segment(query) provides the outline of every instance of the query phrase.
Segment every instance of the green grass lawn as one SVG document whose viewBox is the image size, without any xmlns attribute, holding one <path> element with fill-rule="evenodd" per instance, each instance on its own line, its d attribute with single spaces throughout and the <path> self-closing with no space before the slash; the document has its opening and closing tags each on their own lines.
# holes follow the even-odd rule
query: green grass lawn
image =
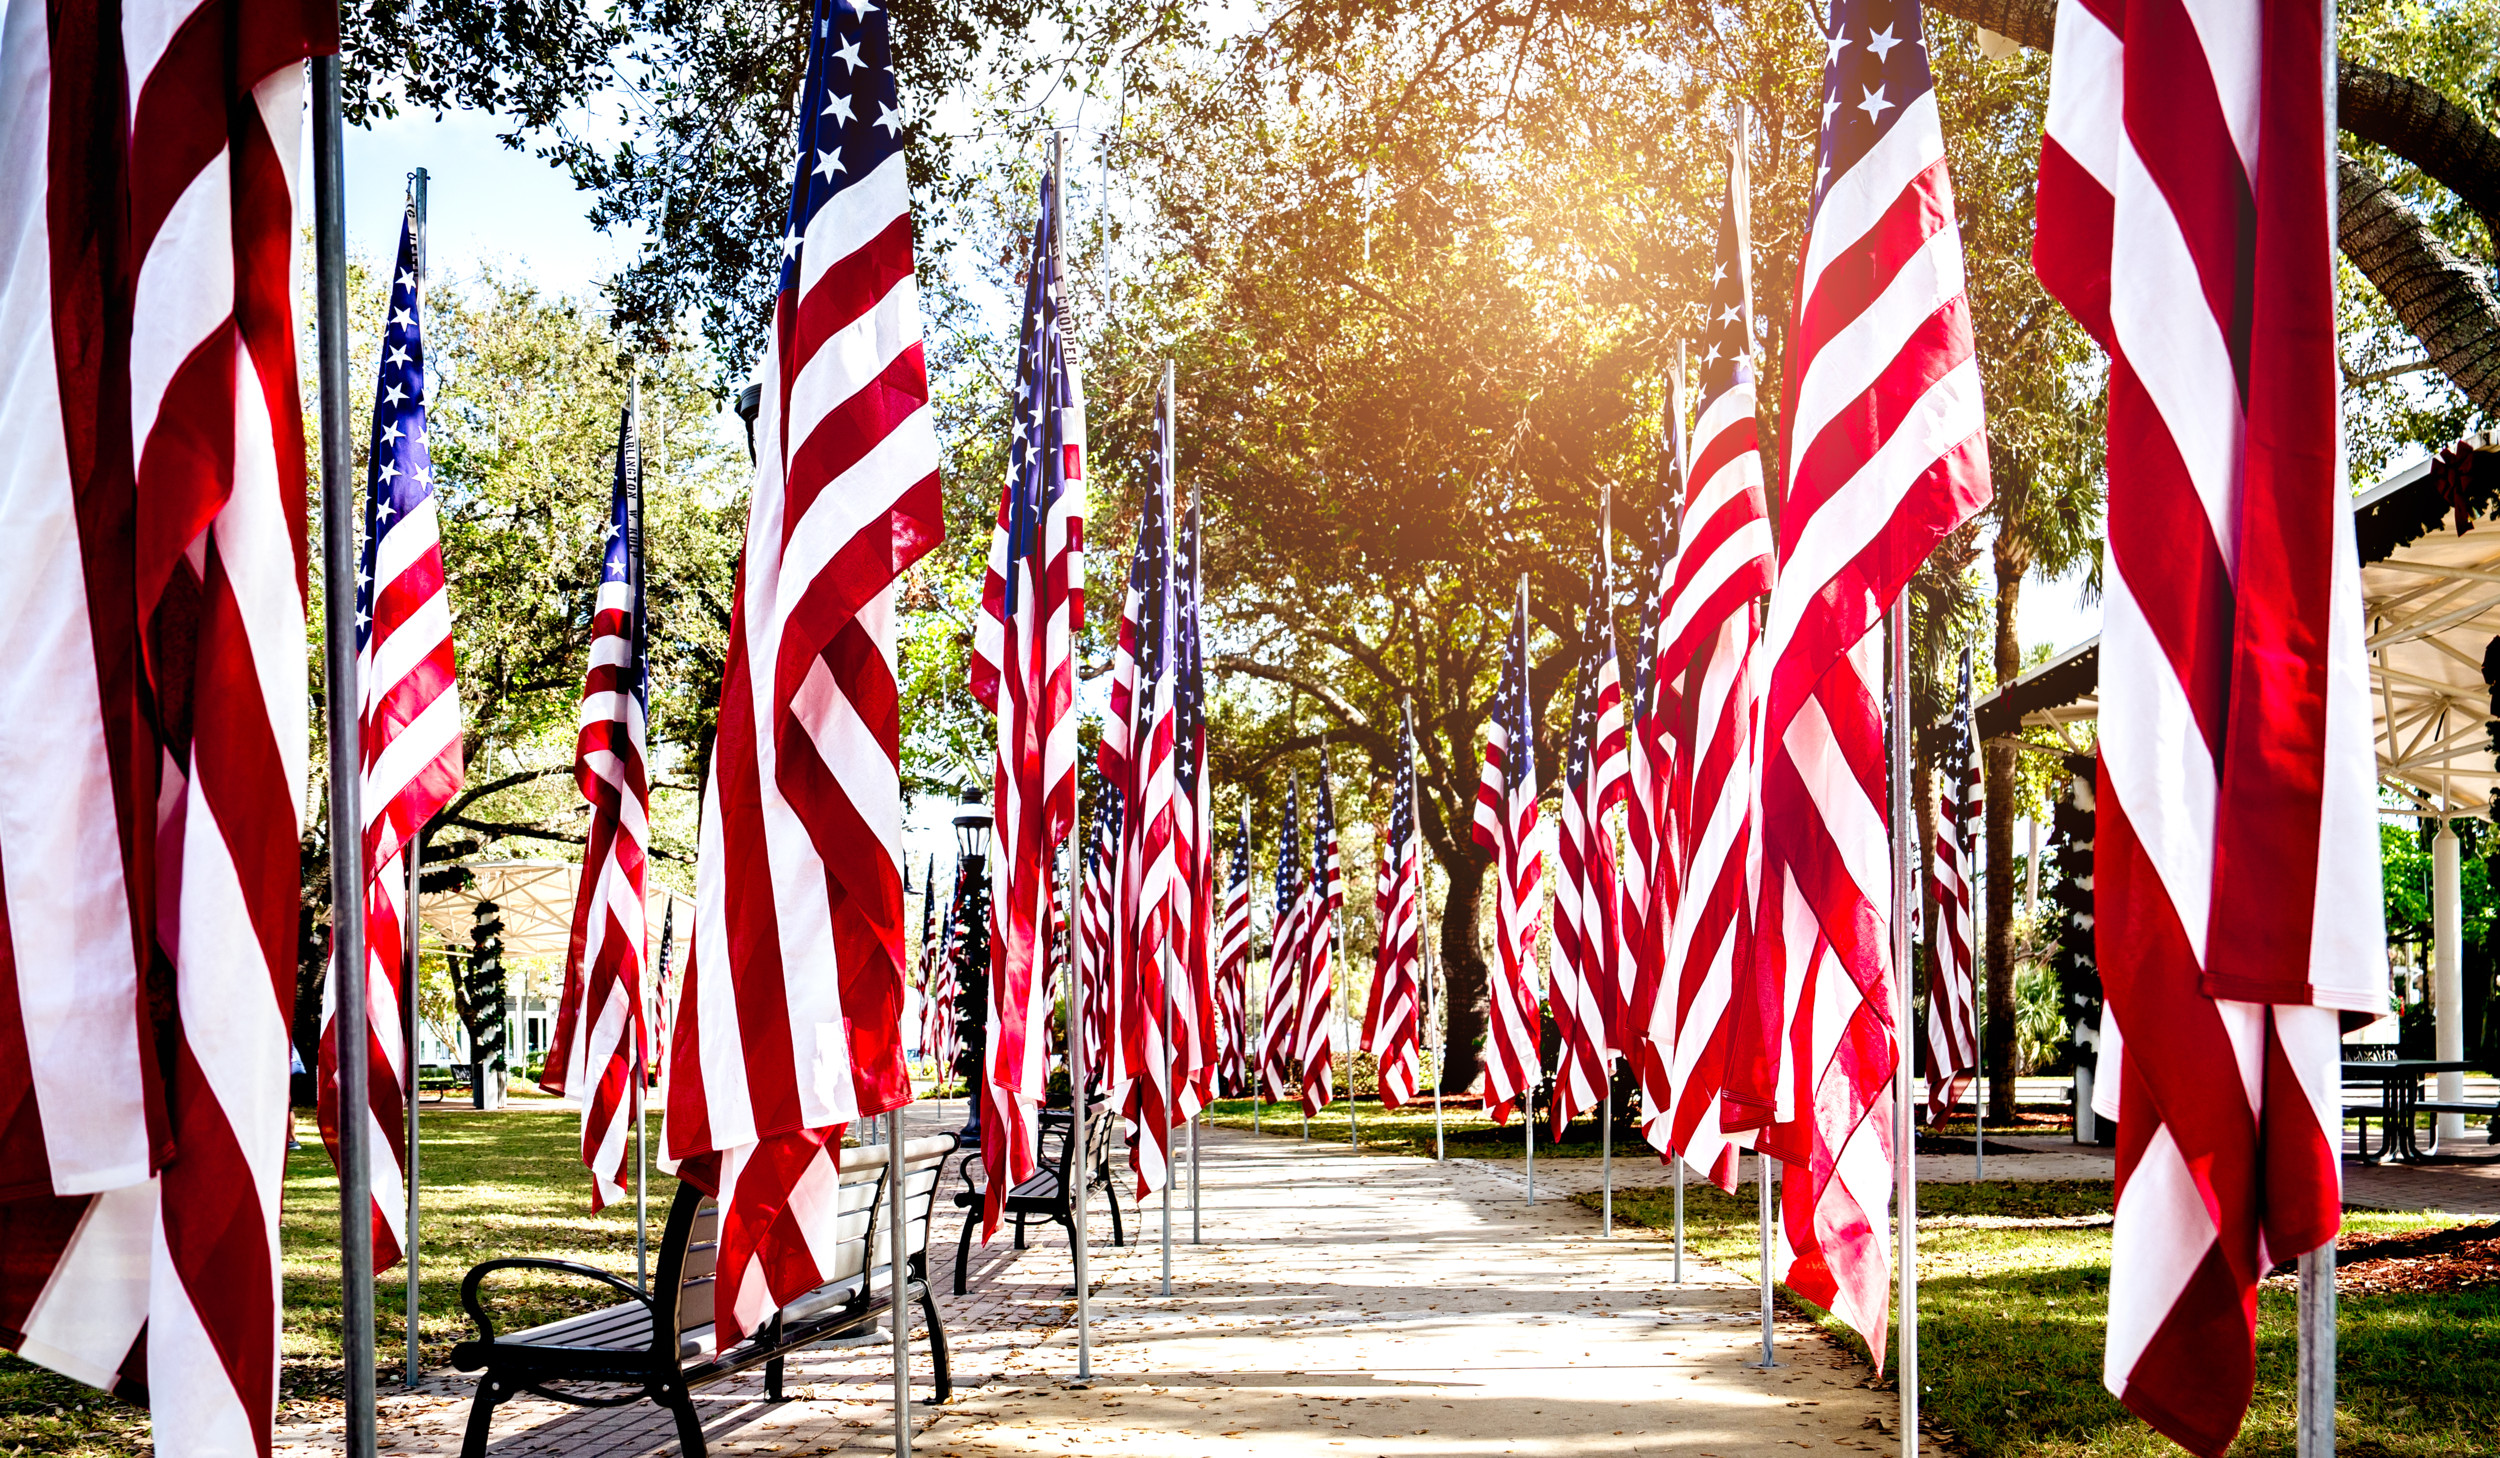
<svg viewBox="0 0 2500 1458">
<path fill-rule="evenodd" d="M 555 1101 L 531 1098 L 495 1114 L 444 1105 L 425 1106 L 419 1336 L 423 1363 L 431 1369 L 446 1364 L 452 1345 L 474 1331 L 458 1300 L 460 1282 L 472 1264 L 495 1256 L 523 1254 L 581 1261 L 633 1279 L 636 1225 L 631 1197 L 594 1216 L 589 1209 L 590 1180 L 578 1158 L 579 1114 Z M 336 1400 L 342 1393 L 338 1180 L 306 1117 L 300 1120 L 304 1145 L 289 1157 L 281 1222 L 284 1312 L 281 1384 L 281 1420 L 291 1405 Z M 149 1448 L 146 1413 L 12 1356 L 0 1356 L 0 1456 L 69 1454 L 69 1458 L 140 1453 Z M 617 1300 L 609 1289 L 587 1281 L 506 1276 L 496 1280 L 498 1326 L 505 1331 Z M 378 1367 L 385 1385 L 399 1382 L 404 1360 L 405 1265 L 376 1280 Z M 655 1250 L 676 1181 L 654 1171 L 651 1189 L 651 1237 Z M 659 1120 L 650 1125 L 656 1154 Z"/>
<path fill-rule="evenodd" d="M 2099 1382 L 2109 1275 L 2112 1186 L 2104 1181 L 1921 1186 L 1921 1366 L 1925 1413 L 1981 1455 L 2128 1458 L 2180 1452 L 2123 1409 Z M 2456 1458 L 2500 1454 L 2500 1288 L 2459 1293 L 2343 1295 L 2339 1302 L 2339 1447 L 2348 1458 Z M 2291 1454 L 2293 1447 L 2294 1292 L 2261 1290 L 2257 1392 L 2234 1455 Z M 1695 1252 L 1750 1274 L 1758 1259 L 1757 1205 L 1750 1193 L 1729 1197 L 1707 1186 L 1687 1186 L 1687 1241 Z M 2452 1215 L 2350 1211 L 2346 1228 L 2351 1234 L 2390 1233 L 2460 1224 Z M 1664 1229 L 1671 1225 L 1671 1195 L 1636 1189 L 1615 1194 L 1617 1218 Z M 1864 1356 L 1858 1339 L 1826 1316 L 1823 1324 Z"/>
</svg>

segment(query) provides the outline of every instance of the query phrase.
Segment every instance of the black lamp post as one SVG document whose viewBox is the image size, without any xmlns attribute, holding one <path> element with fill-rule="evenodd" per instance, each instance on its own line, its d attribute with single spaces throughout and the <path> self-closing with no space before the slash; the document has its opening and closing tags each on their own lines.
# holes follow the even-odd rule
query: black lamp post
<svg viewBox="0 0 2500 1458">
<path fill-rule="evenodd" d="M 957 892 L 952 915 L 961 920 L 956 945 L 957 1024 L 961 1051 L 958 1068 L 967 1089 L 968 1119 L 960 1134 L 962 1146 L 975 1149 L 980 1146 L 980 1081 L 985 1075 L 990 953 L 988 879 L 985 865 L 994 814 L 973 788 L 965 788 L 953 824 L 958 849 Z"/>
</svg>

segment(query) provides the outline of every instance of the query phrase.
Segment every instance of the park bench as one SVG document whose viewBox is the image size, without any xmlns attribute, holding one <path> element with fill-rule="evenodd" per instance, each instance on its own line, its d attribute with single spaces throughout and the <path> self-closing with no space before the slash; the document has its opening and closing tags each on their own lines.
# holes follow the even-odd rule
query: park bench
<svg viewBox="0 0 2500 1458">
<path fill-rule="evenodd" d="M 690 1394 L 696 1389 L 763 1364 L 768 1399 L 781 1401 L 785 1357 L 811 1345 L 863 1333 L 883 1318 L 908 1321 L 891 1295 L 887 1148 L 847 1148 L 840 1152 L 832 1279 L 785 1305 L 729 1351 L 715 1350 L 714 1291 L 719 1209 L 711 1196 L 682 1181 L 671 1206 L 649 1293 L 606 1271 L 576 1262 L 526 1257 L 493 1258 L 470 1269 L 460 1296 L 480 1335 L 455 1347 L 452 1364 L 464 1372 L 483 1368 L 467 1427 L 462 1458 L 483 1458 L 494 1408 L 525 1391 L 582 1407 L 614 1407 L 649 1400 L 673 1411 L 684 1458 L 705 1458 L 705 1440 Z M 952 1396 L 945 1334 L 929 1287 L 925 1256 L 938 1179 L 958 1140 L 951 1134 L 909 1140 L 903 1163 L 907 1261 L 902 1301 L 916 1300 L 926 1321 L 938 1403 Z M 545 1271 L 604 1283 L 627 1298 L 617 1304 L 498 1337 L 483 1298 L 483 1282 L 503 1271 Z M 631 1388 L 619 1394 L 566 1390 L 581 1384 Z"/>
<path fill-rule="evenodd" d="M 1075 1185 L 1073 1119 L 1068 1109 L 1042 1110 L 1039 1167 L 1034 1175 L 1007 1191 L 1001 1216 L 1013 1222 L 1015 1249 L 1026 1248 L 1028 1221 L 1039 1219 L 1061 1226 L 1074 1241 L 1074 1210 L 1066 1192 Z M 1081 1167 L 1090 1174 L 1082 1183 L 1085 1197 L 1099 1184 L 1110 1205 L 1114 1246 L 1124 1245 L 1120 1214 L 1110 1172 L 1111 1151 L 1121 1121 L 1105 1100 L 1095 1100 Z M 953 1290 L 958 1296 L 966 1292 L 966 1275 L 973 1232 L 980 1221 L 985 1192 L 976 1182 L 980 1150 L 966 1150 L 959 1169 L 960 1187 L 953 1200 L 957 1207 L 968 1211 L 959 1240 Z"/>
</svg>

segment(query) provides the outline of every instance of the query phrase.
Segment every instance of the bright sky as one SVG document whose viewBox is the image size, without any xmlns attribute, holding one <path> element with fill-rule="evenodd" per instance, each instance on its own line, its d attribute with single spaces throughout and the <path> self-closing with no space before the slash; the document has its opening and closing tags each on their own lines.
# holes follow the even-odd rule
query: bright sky
<svg viewBox="0 0 2500 1458">
<path fill-rule="evenodd" d="M 546 289 L 566 293 L 585 292 L 632 257 L 638 238 L 598 234 L 585 220 L 590 196 L 576 191 L 565 174 L 526 151 L 506 150 L 497 139 L 497 122 L 479 113 L 452 112 L 438 122 L 424 112 L 407 112 L 370 130 L 349 128 L 344 139 L 349 249 L 384 258 L 395 246 L 407 173 L 420 166 L 429 170 L 429 267 L 435 273 L 470 273 L 489 260 L 519 268 Z"/>
</svg>

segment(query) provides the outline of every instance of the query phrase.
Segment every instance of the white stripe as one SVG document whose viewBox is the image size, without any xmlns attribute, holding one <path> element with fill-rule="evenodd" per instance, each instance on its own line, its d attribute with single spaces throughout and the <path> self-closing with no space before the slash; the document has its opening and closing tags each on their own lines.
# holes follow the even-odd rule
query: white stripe
<svg viewBox="0 0 2500 1458">
<path fill-rule="evenodd" d="M 411 784 L 422 771 L 446 754 L 457 758 L 461 740 L 458 694 L 448 686 L 389 740 L 366 774 L 369 795 L 366 824 L 376 823 L 389 798 Z"/>
<path fill-rule="evenodd" d="M 2217 1228 L 2167 1126 L 2157 1124 L 2146 1148 L 2129 1173 L 2125 1199 L 2119 1201 L 2113 1227 L 2104 1383 L 2113 1394 L 2122 1395 L 2136 1363 L 2177 1303 L 2212 1244 Z"/>
<path fill-rule="evenodd" d="M 52 327 L 46 157 L 49 111 L 48 7 L 40 0 L 11 0 L 0 45 L 0 156 L 29 160 L 0 170 L 0 356 L 0 533 L 13 559 L 0 576 L 0 635 L 15 656 L 11 671 L 0 675 L 0 888 L 6 895 L 32 1079 L 56 1194 L 86 1193 L 131 1185 L 149 1176 L 149 1153 L 138 1056 L 136 965 L 82 566 L 83 558 L 63 436 Z"/>
<path fill-rule="evenodd" d="M 2101 771 L 2159 880 L 2199 968 L 2205 965 L 2218 788 L 2211 756 L 2167 655 L 2133 597 L 2123 565 L 2112 556 L 2104 570 L 2104 624 L 2101 655 L 2099 752 Z"/>
<path fill-rule="evenodd" d="M 250 649 L 251 661 L 299 830 L 305 795 L 309 749 L 309 716 L 304 691 L 308 670 L 304 594 L 297 577 L 291 507 L 282 498 L 269 405 L 248 351 L 237 347 L 236 424 L 233 492 L 211 526 Z"/>
<path fill-rule="evenodd" d="M 2053 141 L 2109 194 L 2115 195 L 2121 154 L 2129 145 L 2123 127 L 2124 61 L 2122 41 L 2085 5 L 2061 3 L 2057 8 L 2051 86 L 2044 130 Z"/>
<path fill-rule="evenodd" d="M 2261 126 L 2261 47 L 2249 39 L 2264 33 L 2262 10 L 2257 0 L 2180 0 L 2198 35 L 2201 67 L 2211 76 L 2219 104 L 2245 175 L 2254 179 L 2258 164 L 2258 139 Z"/>
<path fill-rule="evenodd" d="M 872 171 L 843 189 L 837 203 L 819 208 L 811 219 L 799 257 L 798 286 L 802 300 L 826 273 L 884 231 L 898 217 L 909 213 L 910 199 L 905 156 L 899 149 Z"/>
<path fill-rule="evenodd" d="M 1947 213 L 1941 226 L 1886 280 L 1880 293 L 1818 348 L 1806 366 L 1790 416 L 1790 451 L 1786 478 L 1793 484 L 1802 458 L 1835 419 L 1850 412 L 1887 371 L 1901 359 L 1912 338 L 1940 312 L 1965 294 L 1965 268 L 1958 232 Z M 1817 519 L 1828 507 L 1816 509 Z"/>
<path fill-rule="evenodd" d="M 1831 186 L 1814 216 L 1794 298 L 1809 299 L 1829 263 L 1856 244 L 1878 223 L 1922 173 L 1943 158 L 1942 131 L 1933 88 L 1905 107 L 1890 130 L 1857 162 L 1831 180 Z"/>
<path fill-rule="evenodd" d="M 438 553 L 440 540 L 439 515 L 435 497 L 429 492 L 407 511 L 390 521 L 373 541 L 374 557 L 372 577 L 377 599 L 382 588 L 395 583 L 410 569 L 430 553 Z"/>
<path fill-rule="evenodd" d="M 18 1352 L 24 1358 L 95 1387 L 110 1387 L 147 1319 L 150 1249 L 156 1219 L 157 1187 L 152 1178 L 97 1194 L 30 1310 Z"/>
<path fill-rule="evenodd" d="M 234 245 L 227 150 L 221 149 L 191 180 L 168 213 L 141 263 L 133 294 L 129 361 L 131 436 L 134 462 L 144 462 L 149 438 L 173 375 L 214 331 L 231 323 L 233 311 L 233 269 L 230 263 L 204 267 L 201 260 L 231 260 Z"/>
</svg>

